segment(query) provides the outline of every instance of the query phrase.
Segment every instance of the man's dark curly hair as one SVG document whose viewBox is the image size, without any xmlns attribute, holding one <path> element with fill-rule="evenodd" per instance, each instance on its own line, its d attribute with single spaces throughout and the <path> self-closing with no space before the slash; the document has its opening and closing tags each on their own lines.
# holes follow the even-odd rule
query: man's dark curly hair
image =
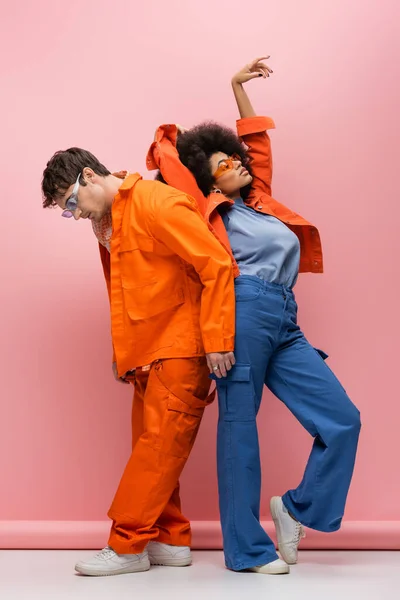
<svg viewBox="0 0 400 600">
<path fill-rule="evenodd" d="M 214 122 L 206 122 L 196 126 L 183 134 L 178 135 L 177 144 L 177 148 L 181 162 L 192 172 L 201 191 L 207 197 L 211 192 L 215 182 L 210 169 L 209 159 L 215 152 L 223 152 L 229 155 L 237 154 L 241 157 L 242 163 L 251 175 L 251 170 L 245 147 L 233 130 Z M 241 189 L 241 195 L 244 199 L 248 196 L 251 185 Z M 160 173 L 155 178 L 161 181 L 164 181 Z"/>
</svg>

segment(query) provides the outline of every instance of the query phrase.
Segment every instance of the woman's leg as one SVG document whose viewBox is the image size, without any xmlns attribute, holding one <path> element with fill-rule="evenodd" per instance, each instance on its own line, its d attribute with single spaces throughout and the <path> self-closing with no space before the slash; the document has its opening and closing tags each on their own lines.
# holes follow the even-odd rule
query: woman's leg
<svg viewBox="0 0 400 600">
<path fill-rule="evenodd" d="M 262 396 L 266 368 L 274 348 L 276 336 L 279 332 L 283 302 L 279 294 L 266 294 L 264 284 L 255 278 L 240 277 L 236 283 L 236 335 L 235 350 L 236 364 L 225 379 L 217 379 L 219 408 L 217 448 L 218 479 L 220 511 L 226 566 L 233 570 L 241 570 L 269 563 L 278 559 L 274 544 L 260 524 L 260 503 L 261 473 L 256 419 Z"/>
<path fill-rule="evenodd" d="M 353 473 L 359 434 L 361 425 L 359 412 L 347 395 L 343 387 L 316 350 L 309 344 L 300 330 L 294 332 L 291 325 L 295 307 L 289 305 L 287 325 L 282 331 L 281 346 L 274 354 L 269 364 L 265 381 L 270 390 L 289 407 L 291 411 L 314 438 L 314 442 L 302 482 L 297 488 L 286 493 L 282 499 L 287 510 L 303 525 L 324 532 L 331 532 L 339 529 L 343 515 L 348 491 Z"/>
</svg>

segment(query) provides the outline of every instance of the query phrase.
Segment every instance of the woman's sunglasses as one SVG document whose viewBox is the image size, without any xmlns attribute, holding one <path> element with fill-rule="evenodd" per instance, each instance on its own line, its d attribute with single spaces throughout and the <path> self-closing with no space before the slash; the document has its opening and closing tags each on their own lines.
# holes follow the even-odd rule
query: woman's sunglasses
<svg viewBox="0 0 400 600">
<path fill-rule="evenodd" d="M 234 167 L 234 162 L 240 162 L 241 164 L 242 160 L 241 158 L 238 154 L 234 154 L 229 157 L 220 161 L 219 161 L 217 169 L 213 175 L 214 179 L 217 179 L 227 172 L 233 169 Z"/>
</svg>

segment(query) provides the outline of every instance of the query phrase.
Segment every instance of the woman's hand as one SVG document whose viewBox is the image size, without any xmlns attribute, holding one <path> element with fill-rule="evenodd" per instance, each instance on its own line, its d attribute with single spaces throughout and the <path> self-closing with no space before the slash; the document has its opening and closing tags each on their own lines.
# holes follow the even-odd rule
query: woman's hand
<svg viewBox="0 0 400 600">
<path fill-rule="evenodd" d="M 238 84 L 242 85 L 250 80 L 258 77 L 262 77 L 264 78 L 269 77 L 271 73 L 273 73 L 272 69 L 266 64 L 262 61 L 269 59 L 271 57 L 267 56 L 265 57 L 257 58 L 248 64 L 242 69 L 237 73 L 236 73 L 232 79 L 232 84 Z"/>
<path fill-rule="evenodd" d="M 178 134 L 183 134 L 188 131 L 188 129 L 178 124 L 175 124 L 178 131 Z"/>
<path fill-rule="evenodd" d="M 268 65 L 262 61 L 269 59 L 269 56 L 254 59 L 237 73 L 236 73 L 232 79 L 232 87 L 237 104 L 239 112 L 241 118 L 250 118 L 256 116 L 254 109 L 245 89 L 242 85 L 252 79 L 260 77 L 267 78 L 273 72 Z"/>
</svg>

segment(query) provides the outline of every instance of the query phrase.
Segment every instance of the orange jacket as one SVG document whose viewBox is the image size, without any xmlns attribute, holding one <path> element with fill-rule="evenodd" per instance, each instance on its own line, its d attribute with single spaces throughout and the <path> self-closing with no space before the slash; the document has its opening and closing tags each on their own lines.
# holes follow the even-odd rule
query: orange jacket
<svg viewBox="0 0 400 600">
<path fill-rule="evenodd" d="M 283 222 L 298 236 L 301 248 L 300 265 L 300 272 L 323 273 L 323 263 L 321 243 L 318 230 L 306 220 L 271 197 L 272 163 L 271 145 L 267 130 L 276 127 L 271 118 L 258 116 L 237 120 L 237 132 L 248 148 L 253 179 L 251 191 L 245 203 L 257 211 L 274 216 Z M 159 168 L 167 183 L 191 195 L 197 202 L 201 212 L 205 217 L 212 231 L 219 241 L 230 252 L 235 276 L 239 275 L 239 270 L 231 251 L 228 236 L 222 219 L 217 209 L 222 204 L 233 204 L 233 201 L 221 194 L 211 193 L 207 199 L 201 193 L 191 172 L 180 162 L 176 147 L 177 129 L 175 125 L 162 125 L 157 131 L 155 140 L 151 146 L 147 156 L 147 168 L 151 170 Z"/>
<path fill-rule="evenodd" d="M 101 258 L 110 298 L 112 339 L 117 368 L 120 376 L 135 367 L 149 364 L 158 358 L 176 358 L 201 356 L 205 353 L 234 350 L 234 287 L 230 257 L 210 232 L 193 199 L 159 182 L 142 180 L 138 173 L 127 177 L 122 184 L 112 206 L 113 232 L 109 251 L 100 245 Z"/>
</svg>

